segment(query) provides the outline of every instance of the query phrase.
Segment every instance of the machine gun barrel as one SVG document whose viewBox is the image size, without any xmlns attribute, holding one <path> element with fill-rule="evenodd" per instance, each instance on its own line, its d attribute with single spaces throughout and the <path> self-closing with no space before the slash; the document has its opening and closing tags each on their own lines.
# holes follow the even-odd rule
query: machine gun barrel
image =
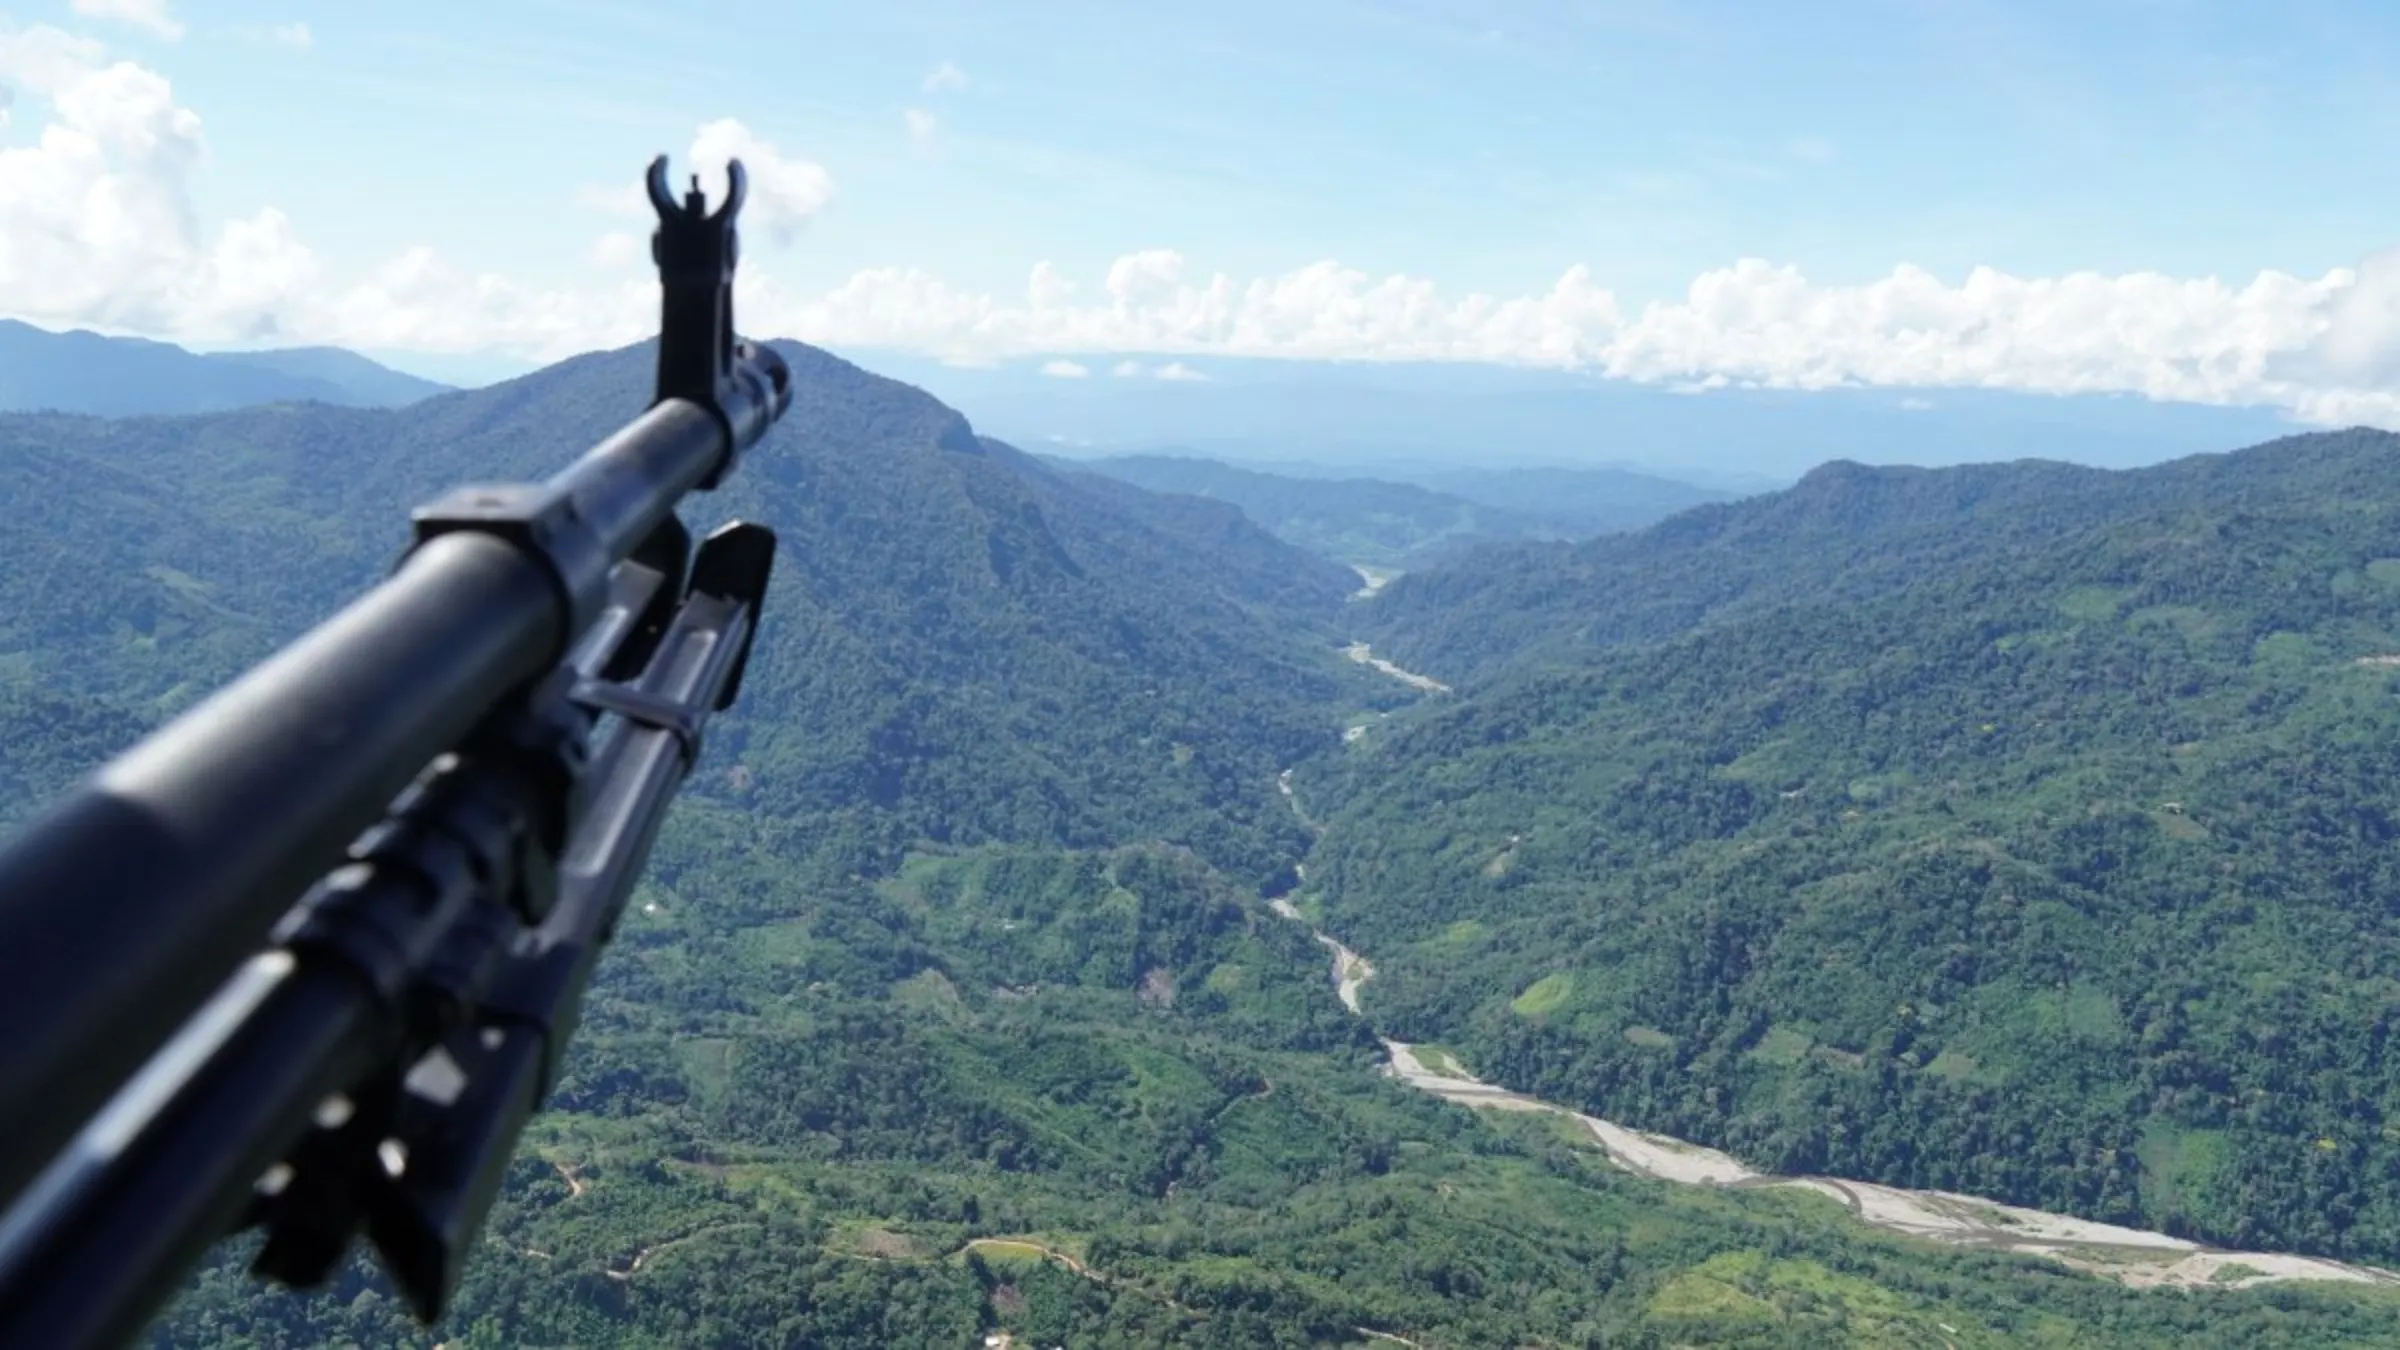
<svg viewBox="0 0 2400 1350">
<path fill-rule="evenodd" d="M 541 564 L 495 536 L 463 533 L 430 542 L 368 595 L 111 762 L 0 855 L 0 1066 L 0 1196 L 13 1196 L 185 1019 L 263 942 L 273 924 L 434 756 L 460 739 L 507 690 L 537 675 L 565 643 L 566 627 Z"/>
<path fill-rule="evenodd" d="M 695 184 L 679 209 L 667 192 L 663 157 L 648 170 L 663 296 L 656 396 L 650 408 L 544 484 L 463 487 L 415 512 L 416 542 L 390 579 L 104 767 L 0 850 L 0 1259 L 0 1343 L 107 1344 L 134 1332 L 211 1241 L 247 1221 L 271 1230 L 261 1273 L 311 1284 L 365 1225 L 423 1316 L 439 1312 L 522 1123 L 549 1088 L 585 984 L 698 747 L 698 729 L 737 689 L 774 549 L 771 531 L 733 524 L 692 557 L 677 507 L 693 490 L 716 487 L 789 405 L 789 372 L 775 352 L 735 340 L 730 303 L 743 168 L 730 164 L 728 198 L 710 215 Z M 405 1075 L 439 1052 L 468 1065 L 467 1117 L 442 1117 L 401 1091 Z M 405 1182 L 362 1165 L 357 1151 L 413 1141 L 423 1155 Z M 591 776 L 583 737 L 603 718 L 614 728 Z M 355 1129 L 324 1117 L 329 1101 L 356 1115 Z M 262 1171 L 302 1180 L 253 1192 Z"/>
</svg>

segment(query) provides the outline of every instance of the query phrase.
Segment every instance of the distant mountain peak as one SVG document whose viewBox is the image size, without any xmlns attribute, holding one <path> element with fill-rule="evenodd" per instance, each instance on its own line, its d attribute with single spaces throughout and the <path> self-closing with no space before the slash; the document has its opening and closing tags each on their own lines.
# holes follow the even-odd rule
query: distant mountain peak
<svg viewBox="0 0 2400 1350">
<path fill-rule="evenodd" d="M 1177 447 L 1160 447 L 1156 452 L 1056 462 L 1071 469 L 1138 484 L 1153 491 L 1181 493 L 1229 503 L 1282 539 L 1347 564 L 1412 569 L 1472 547 L 1539 541 L 1563 541 L 1646 525 L 1678 510 L 1724 497 L 1722 493 L 1613 468 L 1392 470 L 1374 475 L 1302 465 L 1234 465 Z"/>
<path fill-rule="evenodd" d="M 1398 580 L 1359 614 L 1361 634 L 1408 666 L 1460 684 L 1492 676 L 1518 661 L 1577 661 L 1597 651 L 1652 642 L 1766 605 L 1863 599 L 1908 588 L 1933 569 L 1973 558 L 2011 557 L 2135 515 L 2163 516 L 2235 501 L 2256 509 L 2343 498 L 2373 499 L 2382 490 L 2400 435 L 2358 430 L 2286 437 L 2235 452 L 2200 454 L 2137 469 L 2109 470 L 2038 458 L 1942 467 L 1872 466 L 1845 459 L 1822 463 L 1787 490 L 1684 512 L 1638 533 L 1604 536 L 1561 550 L 1465 557 Z"/>
<path fill-rule="evenodd" d="M 200 354 L 173 344 L 143 338 L 110 336 L 84 330 L 52 331 L 18 320 L 0 320 L 0 412 L 44 410 L 114 416 L 208 412 L 277 402 L 317 402 L 343 406 L 392 408 L 450 391 L 450 387 L 399 372 L 345 349 L 324 346 Z"/>
</svg>

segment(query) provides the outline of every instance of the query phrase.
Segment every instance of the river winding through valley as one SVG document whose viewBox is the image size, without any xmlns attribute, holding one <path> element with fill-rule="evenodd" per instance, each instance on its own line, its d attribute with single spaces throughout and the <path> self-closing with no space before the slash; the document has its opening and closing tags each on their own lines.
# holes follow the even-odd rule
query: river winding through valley
<svg viewBox="0 0 2400 1350">
<path fill-rule="evenodd" d="M 1385 1072 L 1413 1088 L 1470 1108 L 1555 1113 L 1575 1120 L 1618 1168 L 1637 1175 L 1673 1183 L 1741 1188 L 1790 1187 L 1813 1191 L 1840 1202 L 1865 1225 L 1950 1245 L 2037 1255 L 2133 1287 L 2174 1286 L 2235 1288 L 2280 1281 L 2324 1281 L 2400 1285 L 2400 1273 L 2319 1258 L 2218 1249 L 2185 1239 L 2009 1205 L 1956 1193 L 1904 1189 L 1842 1178 L 1767 1175 L 1718 1150 L 1642 1131 L 1481 1081 L 1450 1057 L 1378 1036 L 1388 1055 Z M 1360 992 L 1376 971 L 1366 958 L 1312 925 L 1314 938 L 1330 951 L 1336 995 L 1351 1012 L 1363 1016 Z M 1426 693 L 1446 688 L 1375 657 L 1360 642 L 1346 654 Z M 1288 769 L 1279 776 L 1277 787 L 1300 819 L 1313 830 L 1322 829 L 1302 808 Z M 1308 920 L 1287 896 L 1269 901 L 1275 913 L 1292 922 Z"/>
</svg>

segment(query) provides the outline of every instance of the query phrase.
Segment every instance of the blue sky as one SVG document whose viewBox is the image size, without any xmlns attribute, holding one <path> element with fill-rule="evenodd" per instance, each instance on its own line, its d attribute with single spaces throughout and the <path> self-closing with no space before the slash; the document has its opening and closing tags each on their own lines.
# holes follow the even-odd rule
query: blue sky
<svg viewBox="0 0 2400 1350">
<path fill-rule="evenodd" d="M 399 5 L 80 0 L 0 9 L 0 34 L 52 28 L 94 44 L 86 66 L 130 60 L 198 118 L 205 159 L 174 167 L 198 255 L 224 224 L 273 208 L 308 255 L 313 295 L 423 248 L 458 275 L 496 275 L 545 305 L 625 279 L 595 281 L 594 238 L 638 229 L 593 205 L 594 189 L 623 192 L 657 151 L 682 160 L 702 125 L 728 118 L 791 163 L 817 166 L 832 192 L 782 247 L 754 238 L 754 265 L 773 281 L 766 311 L 833 337 L 863 324 L 890 345 L 959 352 L 1151 346 L 1273 354 L 1294 339 L 1288 302 L 1276 324 L 1247 326 L 1224 316 L 1248 287 L 1325 263 L 1364 278 L 1323 284 L 1348 295 L 1393 275 L 1439 296 L 1541 297 L 1579 266 L 1607 299 L 1543 312 L 1583 338 L 1495 337 L 1454 314 L 1402 341 L 1397 291 L 1288 354 L 1537 357 L 1543 350 L 1638 378 L 1830 378 L 1760 335 L 1778 321 L 1745 298 L 1736 313 L 1656 326 L 1639 355 L 1620 332 L 1653 305 L 1695 307 L 1694 279 L 1758 259 L 1736 292 L 1790 277 L 1781 304 L 1844 306 L 1844 343 L 1897 342 L 1872 289 L 1906 265 L 1966 294 L 1973 268 L 2028 284 L 2142 273 L 2222 291 L 2103 379 L 2154 394 L 2286 401 L 2381 371 L 2382 329 L 2322 342 L 2342 310 L 2382 313 L 2380 296 L 2357 296 L 2363 262 L 2400 242 L 2400 184 L 2386 149 L 2400 132 L 2400 5 L 2198 2 L 1431 3 L 1430 0 L 1230 0 L 1201 7 L 1022 0 L 1018 3 L 630 3 L 629 0 L 431 0 Z M 1106 330 L 974 314 L 1021 304 L 1036 263 L 1076 282 L 1088 306 L 1114 262 L 1167 249 L 1177 256 L 1138 303 L 1223 276 L 1236 300 L 1185 318 Z M 2015 373 L 1996 373 L 1992 352 L 1955 364 L 1959 381 L 2037 386 L 2085 380 L 2060 347 L 2155 318 L 2158 286 L 2077 301 L 2085 309 L 2042 318 L 2042 294 L 2012 291 L 2013 344 L 2046 354 Z M 29 150 L 61 115 L 19 61 L 5 145 Z M 202 306 L 177 317 L 78 300 L 101 325 L 209 341 Z M 1846 354 L 1841 379 L 1939 372 Z M 277 332 L 348 331 L 290 299 Z M 818 297 L 877 272 L 873 299 L 815 307 Z M 413 341 L 430 349 L 472 345 L 475 333 L 428 328 Z M 2240 298 L 2262 272 L 2317 288 Z M 14 311 L 55 326 L 82 312 L 65 302 Z M 494 342 L 529 341 L 495 320 Z"/>
<path fill-rule="evenodd" d="M 1907 261 L 1947 274 L 1985 263 L 2019 274 L 2152 269 L 2179 275 L 2322 272 L 2400 238 L 2400 176 L 2378 170 L 2400 130 L 2400 6 L 2376 4 L 2020 3 L 1599 4 L 1257 3 L 631 3 L 424 0 L 400 6 L 192 6 L 182 44 L 148 43 L 119 26 L 125 49 L 156 61 L 206 123 L 213 156 L 201 203 L 227 214 L 282 203 L 314 243 L 358 263 L 411 242 L 532 274 L 562 250 L 578 186 L 633 176 L 651 151 L 682 148 L 696 124 L 728 115 L 832 172 L 840 191 L 790 269 L 828 285 L 864 266 L 920 265 L 966 286 L 1015 285 L 1035 260 L 1092 268 L 1133 249 L 1167 246 L 1242 276 L 1324 259 L 1507 292 L 1544 284 L 1579 260 L 1637 299 L 1676 293 L 1693 274 L 1749 254 L 1798 264 L 1821 281 L 1865 280 Z M 299 20 L 315 39 L 305 54 L 264 50 L 235 30 Z M 903 119 L 912 106 L 937 118 L 932 146 L 915 144 Z M 922 87 L 945 61 L 968 77 L 966 89 Z M 452 206 L 480 190 L 488 211 Z"/>
</svg>

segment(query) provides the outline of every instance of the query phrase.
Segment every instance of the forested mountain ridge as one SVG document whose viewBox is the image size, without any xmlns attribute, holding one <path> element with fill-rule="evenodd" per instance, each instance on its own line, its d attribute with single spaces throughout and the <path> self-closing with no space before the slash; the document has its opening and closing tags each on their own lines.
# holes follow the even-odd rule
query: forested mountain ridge
<svg viewBox="0 0 2400 1350">
<path fill-rule="evenodd" d="M 1088 460 L 1052 460 L 1065 470 L 1132 483 L 1155 492 L 1225 500 L 1281 539 L 1338 561 L 1387 568 L 1415 567 L 1479 543 L 1514 540 L 1561 540 L 1579 537 L 1584 532 L 1522 512 L 1484 505 L 1417 485 L 1368 477 L 1302 478 L 1245 469 L 1202 458 L 1165 455 L 1127 455 Z"/>
<path fill-rule="evenodd" d="M 1522 541 L 1568 541 L 1645 526 L 1690 506 L 1725 499 L 1728 494 L 1622 469 L 1394 469 L 1373 477 L 1356 473 L 1263 471 L 1198 457 L 1160 453 L 1051 461 L 1069 469 L 1118 479 L 1159 492 L 1214 498 L 1232 503 L 1279 538 L 1341 562 L 1384 568 L 1417 568 L 1477 546 Z"/>
<path fill-rule="evenodd" d="M 1733 499 L 1741 493 L 1678 480 L 1623 465 L 1549 465 L 1545 466 L 1471 467 L 1459 465 L 1402 470 L 1397 475 L 1407 481 L 1496 507 L 1529 514 L 1559 524 L 1578 537 L 1637 529 L 1695 506 Z"/>
<path fill-rule="evenodd" d="M 1542 616 L 1580 615 L 1582 650 L 1527 643 L 1476 692 L 1394 721 L 1300 782 L 1328 835 L 1308 867 L 1329 923 L 1379 956 L 1367 1010 L 1399 1038 L 1452 1044 L 1486 1078 L 1736 1152 L 1763 1167 L 1950 1189 L 2209 1238 L 2390 1262 L 2400 1253 L 2400 1081 L 2386 1052 L 2400 950 L 2391 901 L 2400 870 L 2400 485 L 2388 471 L 2400 437 L 2349 431 L 2117 475 L 2037 464 L 1927 473 L 1831 466 L 1783 496 L 1687 514 L 1576 569 L 1553 558 L 1468 564 L 1468 583 L 1427 573 L 1425 591 L 1542 597 Z M 1507 634 L 1526 614 L 1459 604 L 1426 645 L 1462 651 L 1478 611 Z M 1398 605 L 1378 637 L 1403 650 L 1411 610 Z M 1674 562 L 1645 579 L 1636 549 Z"/>
<path fill-rule="evenodd" d="M 212 362 L 278 372 L 292 378 L 329 384 L 339 392 L 334 402 L 367 407 L 398 407 L 453 390 L 453 386 L 396 370 L 358 353 L 339 347 L 315 346 L 207 353 L 202 359 Z"/>
<path fill-rule="evenodd" d="M 724 494 L 693 503 L 698 526 L 738 512 L 776 526 L 785 550 L 738 717 L 719 724 L 597 979 L 552 1107 L 532 1127 L 450 1321 L 425 1335 L 357 1262 L 325 1295 L 269 1293 L 242 1277 L 239 1243 L 221 1251 L 151 1338 L 156 1346 L 973 1346 L 992 1333 L 1073 1346 L 1550 1345 L 2315 1346 L 2390 1340 L 2400 1307 L 2381 1289 L 2142 1294 L 2001 1256 L 1937 1251 L 1864 1233 L 1812 1196 L 1674 1192 L 1624 1178 L 1531 1120 L 1480 1121 L 1376 1076 L 1372 1037 L 1332 996 L 1318 947 L 1259 901 L 1311 839 L 1274 791 L 1277 768 L 1337 753 L 1341 721 L 1398 688 L 1338 657 L 1354 577 L 1269 538 L 1227 507 L 1060 476 L 985 438 L 929 397 L 791 346 L 797 406 Z M 650 358 L 634 348 L 393 413 L 288 406 L 185 419 L 0 418 L 0 474 L 42 508 L 0 520 L 0 582 L 0 768 L 14 789 L 61 782 L 379 576 L 405 540 L 405 507 L 454 481 L 543 475 L 640 408 Z"/>
<path fill-rule="evenodd" d="M 2339 496 L 2373 500 L 2383 489 L 2381 463 L 2395 444 L 2385 433 L 2361 430 L 2292 437 L 2225 454 L 2194 456 L 2146 468 L 2112 471 L 2038 460 L 1927 469 L 1829 462 L 1786 491 L 1686 510 L 1644 530 L 1567 545 L 1527 545 L 1488 550 L 1398 580 L 1352 623 L 1395 660 L 1452 683 L 1471 683 L 1516 666 L 1578 662 L 1593 653 L 1671 638 L 1718 619 L 1789 604 L 1859 602 L 1898 591 L 1944 568 L 2039 553 L 2084 530 L 2141 513 L 2211 503 L 2260 509 Z"/>
<path fill-rule="evenodd" d="M 996 1330 L 1035 1344 L 1116 1347 L 1352 1346 L 1393 1341 L 1462 1346 L 1881 1345 L 2304 1348 L 2388 1341 L 2400 1321 L 2391 1290 L 2307 1287 L 2139 1293 L 2021 1258 L 1942 1250 L 1861 1232 L 1839 1208 L 1813 1195 L 1689 1190 L 1632 1181 L 1533 1117 L 1473 1118 L 1372 1074 L 1365 1030 L 1335 1003 L 1308 935 L 1176 851 L 995 849 L 917 854 L 884 882 L 812 895 L 773 874 L 772 847 L 742 858 L 738 816 L 705 808 L 684 820 L 663 871 L 623 934 L 551 1110 L 535 1123 L 439 1342 L 459 1350 L 528 1346 L 974 1346 Z M 241 1243 L 223 1249 L 152 1339 L 153 1346 L 427 1344 L 358 1264 L 317 1297 L 265 1292 L 241 1275 Z"/>
<path fill-rule="evenodd" d="M 781 812 L 833 812 L 855 843 L 891 860 L 898 840 L 1008 838 L 1091 845 L 1113 837 L 1102 817 L 1128 812 L 1263 879 L 1300 846 L 1271 789 L 1274 772 L 1329 736 L 1318 706 L 1367 680 L 1333 655 L 1329 627 L 1314 651 L 1294 636 L 1324 625 L 1356 585 L 1352 573 L 1276 542 L 1232 513 L 1126 501 L 1108 485 L 1084 486 L 975 433 L 932 398 L 792 343 L 796 404 L 726 490 L 692 503 L 700 527 L 734 513 L 775 522 L 783 542 L 755 669 L 762 678 L 719 735 L 744 771 L 709 786 Z M 25 579 L 98 578 L 99 590 L 62 585 L 11 610 L 29 630 L 0 647 L 16 686 L 106 699 L 144 719 L 212 687 L 382 574 L 406 542 L 406 508 L 455 482 L 546 476 L 641 408 L 653 358 L 647 345 L 580 358 L 510 383 L 387 412 L 285 404 L 189 418 L 116 420 L 36 415 L 0 418 L 1 458 L 23 500 L 56 503 L 55 512 L 0 523 L 0 556 L 25 558 Z M 0 773 L 55 787 L 60 771 L 25 778 L 28 750 L 0 752 Z M 1214 565 L 1188 565 L 1204 545 Z"/>
<path fill-rule="evenodd" d="M 356 353 L 326 347 L 200 354 L 166 343 L 81 331 L 54 332 L 13 320 L 0 320 L 0 412 L 39 410 L 119 416 L 199 413 L 274 402 L 307 401 L 362 407 L 397 407 L 448 391 L 448 386 L 392 370 Z"/>
<path fill-rule="evenodd" d="M 1356 575 L 1346 568 L 1329 570 L 1320 565 L 1295 566 L 1291 549 L 1268 546 L 1276 535 L 1235 504 L 1139 487 L 1108 477 L 1078 472 L 1072 463 L 1031 455 L 999 441 L 983 438 L 986 449 L 1006 457 L 1044 496 L 1104 503 L 1111 509 L 1104 513 L 1081 512 L 1074 518 L 1092 523 L 1128 518 L 1176 543 L 1184 551 L 1151 550 L 1141 558 L 1146 565 L 1174 572 L 1187 571 L 1195 559 L 1207 558 L 1211 569 L 1225 569 L 1225 579 L 1239 578 L 1242 595 L 1254 600 L 1301 606 L 1310 614 L 1329 615 L 1327 606 L 1337 588 L 1345 600 L 1356 585 Z"/>
</svg>

